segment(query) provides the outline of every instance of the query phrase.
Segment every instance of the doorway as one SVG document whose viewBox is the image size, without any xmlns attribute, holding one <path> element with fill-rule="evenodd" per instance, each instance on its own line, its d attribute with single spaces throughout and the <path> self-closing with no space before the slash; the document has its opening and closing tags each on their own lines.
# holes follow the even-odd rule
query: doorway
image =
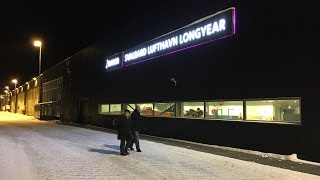
<svg viewBox="0 0 320 180">
<path fill-rule="evenodd" d="M 88 99 L 86 98 L 81 98 L 83 99 L 79 99 L 78 104 L 78 115 L 77 119 L 78 123 L 86 125 L 88 122 Z"/>
</svg>

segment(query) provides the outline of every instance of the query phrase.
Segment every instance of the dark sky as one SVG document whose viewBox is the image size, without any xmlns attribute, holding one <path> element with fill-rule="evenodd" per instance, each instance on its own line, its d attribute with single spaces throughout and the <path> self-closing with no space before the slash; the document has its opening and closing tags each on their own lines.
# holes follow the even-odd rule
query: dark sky
<svg viewBox="0 0 320 180">
<path fill-rule="evenodd" d="M 1 41 L 0 45 L 1 53 L 1 71 L 0 86 L 10 83 L 10 79 L 17 78 L 23 82 L 30 79 L 38 74 L 38 57 L 39 49 L 34 47 L 32 43 L 34 39 L 40 39 L 44 42 L 43 49 L 43 70 L 59 62 L 96 41 L 99 37 L 106 36 L 116 29 L 116 26 L 125 19 L 130 20 L 134 11 L 132 10 L 124 15 L 119 16 L 121 4 L 120 3 L 112 5 L 106 1 L 88 1 L 84 3 L 80 1 L 56 1 L 52 0 L 42 1 L 13 1 L 2 2 L 0 11 L 1 25 L 0 35 Z M 129 4 L 122 8 L 125 9 L 131 8 L 132 4 Z"/>
<path fill-rule="evenodd" d="M 112 42 L 122 42 L 124 47 L 145 41 L 172 30 L 192 21 L 207 15 L 221 9 L 216 6 L 211 0 L 206 3 L 190 2 L 186 3 L 167 1 L 127 1 L 129 2 L 117 1 L 112 2 L 92 0 L 88 1 L 58 1 L 54 0 L 38 1 L 22 1 L 12 0 L 10 1 L 1 2 L 0 19 L 1 25 L 0 36 L 1 40 L 0 45 L 1 54 L 0 79 L 0 87 L 10 84 L 11 78 L 17 78 L 22 83 L 31 79 L 38 74 L 38 57 L 39 49 L 33 46 L 33 40 L 40 38 L 43 42 L 42 68 L 46 69 L 72 55 L 80 50 L 102 38 L 110 38 L 110 43 L 106 44 L 112 49 Z M 139 34 L 142 29 L 148 29 L 148 33 L 145 30 L 140 42 L 126 42 L 126 37 L 133 38 Z M 226 8 L 229 3 L 224 3 Z M 126 34 L 118 38 L 121 34 Z"/>
<path fill-rule="evenodd" d="M 1 37 L 0 46 L 0 87 L 2 90 L 5 85 L 12 85 L 10 82 L 12 78 L 17 78 L 21 84 L 38 74 L 38 57 L 39 49 L 33 46 L 33 39 L 41 39 L 44 43 L 43 47 L 42 66 L 45 69 L 61 61 L 93 43 L 103 38 L 108 40 L 106 44 L 110 51 L 115 53 L 143 42 L 151 39 L 180 27 L 200 18 L 232 6 L 236 6 L 235 1 L 182 1 L 130 1 L 126 2 L 122 1 L 115 1 L 113 2 L 104 0 L 76 1 L 59 1 L 55 0 L 37 1 L 22 1 L 12 0 L 1 2 L 0 11 L 0 39 Z M 259 3 L 262 8 L 264 4 L 255 2 L 254 4 L 250 3 L 243 5 L 249 9 Z M 270 6 L 278 6 L 276 2 Z M 281 4 L 285 7 L 285 2 Z"/>
</svg>

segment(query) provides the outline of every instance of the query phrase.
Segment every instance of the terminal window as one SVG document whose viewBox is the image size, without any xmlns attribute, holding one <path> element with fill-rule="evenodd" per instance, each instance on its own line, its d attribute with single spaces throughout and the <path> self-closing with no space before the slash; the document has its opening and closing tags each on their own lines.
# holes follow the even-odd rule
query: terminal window
<svg viewBox="0 0 320 180">
<path fill-rule="evenodd" d="M 180 106 L 181 110 L 179 111 L 181 112 L 180 116 L 183 117 L 200 118 L 204 117 L 204 102 L 182 102 Z"/>
<path fill-rule="evenodd" d="M 175 115 L 175 103 L 173 102 L 171 103 L 155 103 L 154 106 L 154 116 L 170 117 L 174 117 Z"/>
<path fill-rule="evenodd" d="M 239 120 L 243 119 L 243 101 L 218 101 L 216 102 L 206 102 L 206 113 L 205 118 L 210 119 L 224 119 Z"/>
<path fill-rule="evenodd" d="M 109 106 L 110 108 L 109 104 L 100 104 L 99 107 L 99 114 L 109 114 Z"/>
<path fill-rule="evenodd" d="M 300 123 L 301 121 L 300 98 L 285 98 L 281 99 L 273 99 L 256 100 L 252 99 L 228 101 L 223 100 L 196 102 L 169 102 L 155 103 L 123 104 L 99 104 L 99 113 L 102 114 L 120 115 L 126 109 L 132 112 L 138 105 L 140 108 L 140 113 L 144 116 L 173 117 L 196 118 L 203 118 L 209 120 L 214 119 L 223 120 L 233 120 L 256 121 L 265 122 L 269 121 L 273 122 L 277 122 Z"/>
<path fill-rule="evenodd" d="M 142 104 L 138 104 L 136 105 L 140 107 L 140 113 L 145 116 L 153 116 L 154 112 L 153 111 L 153 103 L 140 103 Z"/>
<path fill-rule="evenodd" d="M 135 110 L 136 106 L 136 104 L 123 104 L 123 110 L 130 110 L 128 111 L 133 112 Z"/>
<path fill-rule="evenodd" d="M 246 112 L 247 120 L 271 121 L 295 122 L 299 122 L 300 120 L 300 100 L 298 99 L 294 99 L 290 100 L 272 100 L 250 101 L 246 101 Z"/>
<path fill-rule="evenodd" d="M 110 104 L 110 114 L 113 115 L 120 115 L 122 113 L 121 108 L 121 104 Z"/>
<path fill-rule="evenodd" d="M 42 88 L 42 102 L 59 101 L 61 101 L 61 97 L 63 85 L 63 79 L 62 77 L 51 81 L 43 83 Z"/>
</svg>

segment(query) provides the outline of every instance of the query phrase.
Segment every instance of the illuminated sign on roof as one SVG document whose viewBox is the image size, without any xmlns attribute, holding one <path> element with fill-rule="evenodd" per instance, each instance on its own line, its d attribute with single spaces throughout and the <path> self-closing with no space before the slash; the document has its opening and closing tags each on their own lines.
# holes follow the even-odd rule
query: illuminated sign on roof
<svg viewBox="0 0 320 180">
<path fill-rule="evenodd" d="M 142 44 L 130 49 L 123 51 L 120 58 L 116 60 L 112 58 L 108 58 L 110 64 L 108 67 L 123 65 L 125 66 L 141 62 L 177 52 L 186 49 L 197 46 L 214 41 L 215 40 L 220 39 L 231 36 L 235 34 L 235 8 L 233 7 L 208 16 L 194 22 L 190 24 L 161 36 Z"/>
</svg>

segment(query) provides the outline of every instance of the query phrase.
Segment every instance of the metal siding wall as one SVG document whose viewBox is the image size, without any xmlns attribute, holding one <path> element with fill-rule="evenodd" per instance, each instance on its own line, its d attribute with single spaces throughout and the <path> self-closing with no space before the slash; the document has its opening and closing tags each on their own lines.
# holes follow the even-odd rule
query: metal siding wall
<svg viewBox="0 0 320 180">
<path fill-rule="evenodd" d="M 11 105 L 11 112 L 14 113 L 15 111 L 16 95 L 14 93 L 11 98 L 11 102 L 10 107 Z"/>
<path fill-rule="evenodd" d="M 37 87 L 35 88 L 30 89 L 27 91 L 26 106 L 26 115 L 33 116 L 35 116 L 35 111 L 34 107 L 37 103 L 38 105 L 39 99 L 39 87 Z"/>
<path fill-rule="evenodd" d="M 18 94 L 17 109 L 17 113 L 22 114 L 24 114 L 25 108 L 25 92 L 21 92 L 23 93 Z"/>
</svg>

